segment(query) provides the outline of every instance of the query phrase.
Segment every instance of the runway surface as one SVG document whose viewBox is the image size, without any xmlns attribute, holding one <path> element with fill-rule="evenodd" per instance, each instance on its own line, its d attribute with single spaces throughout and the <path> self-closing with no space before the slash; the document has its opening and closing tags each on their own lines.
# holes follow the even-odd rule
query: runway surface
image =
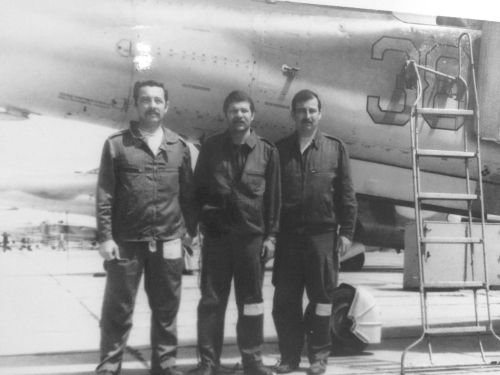
<svg viewBox="0 0 500 375">
<path fill-rule="evenodd" d="M 0 254 L 0 374 L 11 375 L 54 374 L 92 374 L 98 361 L 99 319 L 105 280 L 101 259 L 96 251 L 72 249 L 64 253 L 42 247 L 31 252 L 15 250 Z M 367 253 L 366 265 L 361 272 L 341 273 L 340 282 L 363 286 L 373 294 L 380 306 L 382 323 L 382 343 L 370 345 L 362 355 L 329 358 L 328 374 L 399 374 L 402 350 L 421 335 L 421 318 L 419 292 L 402 290 L 404 252 L 387 251 Z M 191 276 L 184 276 L 181 308 L 178 317 L 179 343 L 178 367 L 185 371 L 196 366 L 196 308 L 200 297 L 197 272 Z M 150 313 L 144 289 L 141 285 L 134 315 L 134 326 L 129 341 L 122 374 L 147 374 L 150 356 L 149 343 L 149 325 Z M 444 325 L 473 322 L 472 293 L 465 291 L 433 292 L 429 299 L 431 307 L 429 311 L 432 321 Z M 452 365 L 459 363 L 481 363 L 476 336 L 444 338 L 432 340 L 435 364 Z M 271 271 L 267 269 L 264 284 L 265 307 L 265 336 L 264 363 L 272 367 L 279 359 L 276 334 L 271 315 L 273 288 L 271 284 Z M 235 339 L 236 307 L 232 296 L 227 311 L 223 363 L 229 366 L 240 361 Z M 427 346 L 420 343 L 407 357 L 407 364 L 413 366 L 429 366 Z M 484 335 L 483 340 L 488 362 L 500 360 L 500 342 Z M 500 331 L 500 292 L 491 292 L 491 307 L 496 332 Z M 500 371 L 498 367 L 476 370 L 470 369 L 463 373 L 481 373 Z M 303 356 L 300 373 L 304 374 L 308 367 L 307 357 Z M 480 294 L 480 312 L 484 313 L 484 295 Z M 452 369 L 445 373 L 459 373 Z"/>
</svg>

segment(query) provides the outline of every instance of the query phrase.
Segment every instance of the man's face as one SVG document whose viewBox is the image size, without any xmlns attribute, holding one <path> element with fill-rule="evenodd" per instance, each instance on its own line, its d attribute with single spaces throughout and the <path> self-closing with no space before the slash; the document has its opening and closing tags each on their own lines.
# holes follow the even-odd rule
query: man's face
<svg viewBox="0 0 500 375">
<path fill-rule="evenodd" d="M 163 88 L 155 86 L 145 86 L 140 88 L 138 95 L 136 106 L 140 123 L 147 125 L 156 125 L 160 124 L 168 109 L 168 102 L 165 101 Z"/>
<path fill-rule="evenodd" d="M 295 112 L 292 113 L 292 117 L 294 118 L 296 124 L 296 128 L 300 136 L 311 136 L 317 130 L 319 122 L 321 118 L 321 113 L 318 107 L 318 101 L 315 97 L 306 101 L 298 102 L 296 106 Z"/>
<path fill-rule="evenodd" d="M 254 117 L 254 115 L 251 110 L 250 103 L 245 101 L 241 102 L 234 102 L 229 105 L 226 114 L 226 118 L 228 126 L 229 131 L 233 133 L 243 133 L 247 132 L 250 127 Z"/>
</svg>

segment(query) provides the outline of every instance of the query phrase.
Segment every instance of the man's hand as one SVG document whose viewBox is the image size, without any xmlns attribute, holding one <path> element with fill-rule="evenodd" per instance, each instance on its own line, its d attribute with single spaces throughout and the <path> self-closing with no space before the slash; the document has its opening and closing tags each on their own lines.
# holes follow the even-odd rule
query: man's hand
<svg viewBox="0 0 500 375">
<path fill-rule="evenodd" d="M 185 233 L 182 239 L 182 245 L 183 249 L 189 256 L 193 256 L 194 254 L 192 247 L 193 245 L 193 238 L 189 233 Z"/>
<path fill-rule="evenodd" d="M 275 248 L 276 239 L 273 237 L 268 237 L 264 240 L 261 253 L 261 257 L 262 263 L 266 263 L 270 260 L 274 258 Z"/>
<path fill-rule="evenodd" d="M 339 239 L 337 245 L 337 249 L 341 258 L 343 256 L 347 253 L 351 246 L 351 242 L 347 237 L 343 236 L 339 236 Z"/>
<path fill-rule="evenodd" d="M 112 240 L 108 240 L 106 241 L 101 243 L 100 245 L 99 252 L 100 256 L 106 260 L 111 260 L 115 258 L 120 259 L 119 250 L 117 244 Z"/>
<path fill-rule="evenodd" d="M 182 245 L 187 248 L 191 248 L 193 243 L 193 238 L 190 234 L 186 232 L 183 237 L 182 240 Z"/>
</svg>

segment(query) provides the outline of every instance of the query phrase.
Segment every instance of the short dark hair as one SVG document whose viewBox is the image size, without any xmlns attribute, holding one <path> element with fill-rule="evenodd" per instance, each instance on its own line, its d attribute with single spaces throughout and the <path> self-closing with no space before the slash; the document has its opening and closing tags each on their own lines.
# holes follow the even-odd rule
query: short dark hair
<svg viewBox="0 0 500 375">
<path fill-rule="evenodd" d="M 255 112 L 255 108 L 254 103 L 251 97 L 246 93 L 242 91 L 232 91 L 226 98 L 223 104 L 223 111 L 225 115 L 230 104 L 237 102 L 248 102 L 250 105 L 251 112 L 253 113 Z"/>
<path fill-rule="evenodd" d="M 306 89 L 300 91 L 296 94 L 295 95 L 292 100 L 292 112 L 295 113 L 297 103 L 303 102 L 316 98 L 318 102 L 318 110 L 321 111 L 321 102 L 317 94 L 314 92 L 310 90 Z"/>
<path fill-rule="evenodd" d="M 169 101 L 168 100 L 168 91 L 164 86 L 163 84 L 153 80 L 149 80 L 145 81 L 138 81 L 134 84 L 133 91 L 133 98 L 136 105 L 137 103 L 138 97 L 140 89 L 147 86 L 154 87 L 159 87 L 163 89 L 165 102 Z"/>
</svg>

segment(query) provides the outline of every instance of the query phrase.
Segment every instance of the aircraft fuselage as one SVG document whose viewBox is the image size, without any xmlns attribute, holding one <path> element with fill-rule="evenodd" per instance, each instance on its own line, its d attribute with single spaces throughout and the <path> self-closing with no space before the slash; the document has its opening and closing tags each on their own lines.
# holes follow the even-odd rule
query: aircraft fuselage
<svg viewBox="0 0 500 375">
<path fill-rule="evenodd" d="M 389 13 L 280 2 L 273 4 L 249 0 L 171 1 L 87 1 L 84 6 L 60 0 L 10 4 L 0 17 L 2 28 L 1 78 L 0 105 L 7 109 L 5 115 L 21 116 L 33 113 L 72 118 L 122 129 L 136 115 L 130 90 L 136 80 L 154 79 L 165 83 L 169 90 L 170 108 L 165 120 L 169 127 L 192 141 L 197 141 L 227 127 L 221 105 L 228 92 L 238 89 L 250 92 L 255 102 L 257 111 L 253 125 L 259 134 L 273 141 L 283 138 L 295 129 L 290 114 L 292 96 L 301 89 L 308 88 L 318 93 L 322 102 L 321 130 L 341 138 L 346 143 L 352 160 L 357 192 L 368 196 L 389 198 L 403 202 L 412 202 L 411 160 L 409 123 L 411 107 L 416 97 L 415 90 L 405 89 L 404 64 L 410 58 L 422 65 L 454 76 L 458 75 L 458 36 L 464 32 L 471 34 L 477 61 L 480 32 L 461 28 L 408 23 Z M 430 74 L 423 74 L 424 90 L 419 106 L 431 107 L 465 108 L 465 100 L 454 87 Z M 473 135 L 472 126 L 443 119 L 460 130 L 441 130 L 421 119 L 419 125 L 422 147 L 452 150 L 461 148 L 463 130 Z M 423 180 L 431 188 L 444 189 L 460 181 L 464 174 L 463 162 L 443 160 L 424 161 L 422 168 L 427 173 Z M 496 143 L 488 143 L 483 146 L 483 163 L 486 167 L 485 183 L 495 186 L 500 175 L 499 149 Z M 463 56 L 462 75 L 470 81 L 470 57 Z M 500 207 L 492 203 L 489 213 L 500 213 Z M 488 199 L 500 201 L 494 193 Z M 478 171 L 472 171 L 472 177 L 477 179 Z"/>
</svg>

